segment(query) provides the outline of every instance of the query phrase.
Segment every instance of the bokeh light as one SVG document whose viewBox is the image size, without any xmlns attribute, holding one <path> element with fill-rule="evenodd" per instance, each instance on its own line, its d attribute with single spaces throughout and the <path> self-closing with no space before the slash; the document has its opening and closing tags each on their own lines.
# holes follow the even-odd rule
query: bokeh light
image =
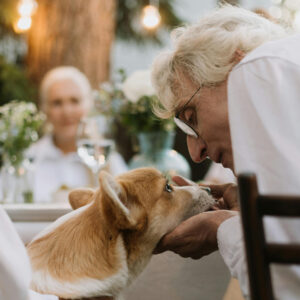
<svg viewBox="0 0 300 300">
<path fill-rule="evenodd" d="M 142 22 L 144 27 L 148 29 L 154 29 L 160 24 L 161 18 L 157 7 L 152 5 L 148 5 L 144 7 L 142 17 Z"/>
</svg>

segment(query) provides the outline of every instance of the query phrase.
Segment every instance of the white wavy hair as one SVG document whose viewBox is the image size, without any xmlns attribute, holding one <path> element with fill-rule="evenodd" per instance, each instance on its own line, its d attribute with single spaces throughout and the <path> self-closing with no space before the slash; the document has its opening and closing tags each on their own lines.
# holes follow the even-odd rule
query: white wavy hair
<svg viewBox="0 0 300 300">
<path fill-rule="evenodd" d="M 156 57 L 152 66 L 152 83 L 163 107 L 163 109 L 155 107 L 154 110 L 157 115 L 163 118 L 168 118 L 173 115 L 179 100 L 176 96 L 176 89 L 180 80 L 180 76 L 187 74 L 192 81 L 199 86 L 214 86 L 224 81 L 231 70 L 237 62 L 234 58 L 236 50 L 241 50 L 246 54 L 267 41 L 278 39 L 283 37 L 287 34 L 285 29 L 279 25 L 272 22 L 263 17 L 245 9 L 229 5 L 225 5 L 210 13 L 195 24 L 175 29 L 171 34 L 172 41 L 174 45 L 174 50 L 163 52 Z"/>
<path fill-rule="evenodd" d="M 87 77 L 80 71 L 76 68 L 72 66 L 61 66 L 52 69 L 46 73 L 41 83 L 40 88 L 40 106 L 42 111 L 46 112 L 47 104 L 47 97 L 49 88 L 55 83 L 66 80 L 70 80 L 76 84 L 80 89 L 82 94 L 82 98 L 81 100 L 86 111 L 88 112 L 92 106 L 92 91 L 91 86 Z"/>
</svg>

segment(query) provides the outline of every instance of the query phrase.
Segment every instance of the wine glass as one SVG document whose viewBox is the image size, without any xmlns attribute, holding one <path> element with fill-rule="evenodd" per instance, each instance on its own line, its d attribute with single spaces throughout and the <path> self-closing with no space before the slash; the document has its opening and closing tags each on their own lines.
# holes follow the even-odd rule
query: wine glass
<svg viewBox="0 0 300 300">
<path fill-rule="evenodd" d="M 105 127 L 103 121 L 100 117 L 92 117 L 90 118 L 86 118 L 81 121 L 78 127 L 77 134 L 77 152 L 79 156 L 85 164 L 89 167 L 93 174 L 96 181 L 98 172 L 107 166 L 109 156 L 114 147 L 114 140 L 105 138 L 105 133 L 104 131 Z"/>
</svg>

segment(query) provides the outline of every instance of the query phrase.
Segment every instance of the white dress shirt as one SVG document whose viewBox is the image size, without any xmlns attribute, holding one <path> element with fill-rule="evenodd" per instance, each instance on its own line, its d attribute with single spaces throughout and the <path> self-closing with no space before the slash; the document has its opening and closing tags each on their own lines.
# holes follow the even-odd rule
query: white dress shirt
<svg viewBox="0 0 300 300">
<path fill-rule="evenodd" d="M 257 176 L 259 192 L 263 194 L 279 194 L 300 195 L 300 56 L 300 35 L 294 35 L 281 40 L 269 42 L 259 47 L 247 55 L 231 72 L 228 81 L 228 95 L 229 115 L 235 170 L 236 174 L 243 172 L 254 172 Z M 246 263 L 239 217 L 235 217 L 224 222 L 218 230 L 218 242 L 220 251 L 233 276 L 239 279 L 243 293 L 247 296 L 249 295 L 246 271 Z M 286 300 L 300 298 L 300 267 L 292 266 L 277 266 L 271 268 L 276 298 Z M 291 220 L 268 217 L 264 222 L 266 229 L 266 237 L 268 241 L 292 241 L 300 244 L 300 219 Z"/>
<path fill-rule="evenodd" d="M 58 148 L 54 145 L 53 140 L 51 135 L 46 135 L 28 149 L 27 155 L 34 159 L 34 185 L 33 189 L 35 202 L 52 202 L 57 192 L 64 186 L 67 190 L 81 187 L 91 187 L 95 184 L 95 180 L 91 171 L 82 161 L 76 152 L 65 154 Z M 109 170 L 113 175 L 117 175 L 126 171 L 127 171 L 127 167 L 122 157 L 116 152 L 112 152 L 108 160 Z"/>
</svg>

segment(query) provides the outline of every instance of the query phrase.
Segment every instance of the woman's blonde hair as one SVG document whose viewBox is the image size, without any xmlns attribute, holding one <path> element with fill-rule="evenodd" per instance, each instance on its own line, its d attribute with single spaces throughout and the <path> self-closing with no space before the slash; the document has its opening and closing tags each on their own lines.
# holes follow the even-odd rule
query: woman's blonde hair
<svg viewBox="0 0 300 300">
<path fill-rule="evenodd" d="M 180 82 L 180 76 L 186 74 L 197 86 L 214 86 L 225 80 L 232 68 L 237 63 L 234 58 L 237 50 L 240 50 L 246 54 L 267 41 L 278 39 L 283 37 L 287 34 L 284 28 L 248 10 L 229 5 L 225 5 L 217 9 L 203 18 L 198 22 L 194 24 L 176 29 L 172 32 L 171 36 L 174 46 L 174 50 L 170 51 L 165 51 L 156 57 L 152 66 L 152 83 L 162 104 L 163 108 L 155 108 L 155 113 L 162 118 L 167 118 L 172 116 L 177 106 L 176 88 Z"/>
<path fill-rule="evenodd" d="M 82 95 L 82 101 L 83 105 L 88 112 L 92 105 L 92 91 L 91 86 L 87 77 L 81 72 L 77 68 L 70 66 L 61 66 L 52 69 L 48 72 L 47 72 L 42 81 L 40 87 L 40 106 L 42 111 L 46 112 L 47 101 L 47 97 L 49 89 L 55 83 L 66 80 L 70 80 L 76 84 L 80 88 Z"/>
</svg>

